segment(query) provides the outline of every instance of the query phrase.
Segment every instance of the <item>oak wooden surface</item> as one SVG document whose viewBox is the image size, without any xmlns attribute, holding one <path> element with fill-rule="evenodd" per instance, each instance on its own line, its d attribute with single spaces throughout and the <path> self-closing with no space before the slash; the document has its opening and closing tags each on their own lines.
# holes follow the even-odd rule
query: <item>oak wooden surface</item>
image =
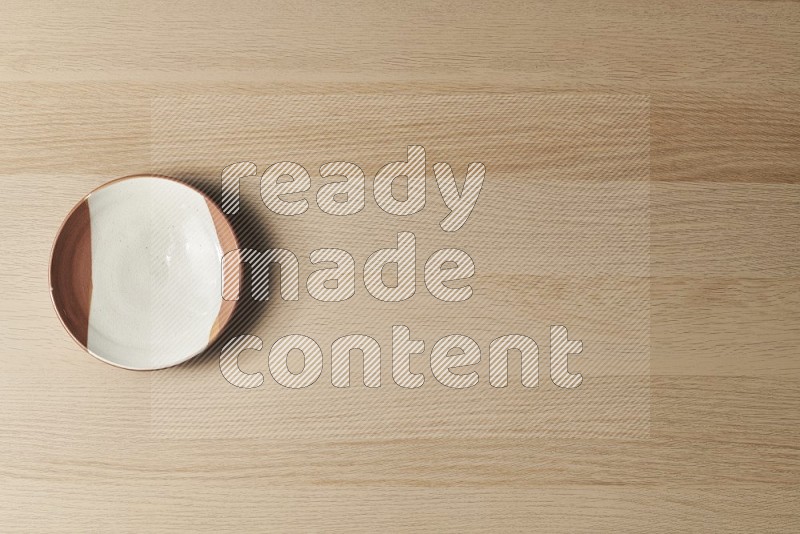
<svg viewBox="0 0 800 534">
<path fill-rule="evenodd" d="M 800 155 L 800 3 L 745 1 L 693 2 L 390 2 L 78 3 L 56 6 L 11 0 L 0 5 L 0 184 L 0 223 L 5 249 L 0 258 L 2 369 L 0 381 L 0 531 L 430 531 L 449 530 L 546 531 L 797 531 L 800 527 Z M 471 97 L 520 99 L 562 94 L 647 97 L 649 117 L 649 431 L 645 437 L 584 437 L 480 435 L 371 435 L 354 427 L 351 439 L 326 433 L 279 438 L 154 435 L 159 383 L 178 377 L 213 377 L 213 359 L 158 375 L 120 371 L 82 354 L 61 328 L 48 298 L 47 263 L 52 241 L 63 217 L 84 194 L 112 177 L 143 172 L 180 174 L 206 188 L 218 177 L 214 160 L 192 166 L 159 151 L 169 140 L 151 111 L 163 98 L 202 95 L 287 102 L 346 96 L 357 111 L 342 111 L 356 144 L 332 145 L 331 158 L 348 156 L 335 148 L 404 150 L 402 132 L 426 137 L 425 122 L 399 122 L 401 131 L 363 132 L 355 126 L 360 98 L 387 107 L 402 99 Z M 334 242 L 315 238 L 307 225 L 274 226 L 274 238 L 300 253 Z M 479 144 L 456 129 L 423 144 L 431 151 L 442 138 L 462 168 Z M 273 146 L 297 150 L 299 161 L 317 170 L 320 146 L 288 133 Z M 508 292 L 520 286 L 503 272 L 484 272 L 489 287 Z M 261 335 L 285 319 L 270 310 L 254 330 Z M 525 187 L 510 158 L 502 183 Z M 491 236 L 473 235 L 477 255 L 490 250 Z M 421 317 L 432 310 L 421 299 L 404 313 Z M 488 200 L 484 220 L 507 216 Z M 315 142 L 346 130 L 329 123 Z M 317 309 L 303 294 L 300 307 L 313 315 Z M 280 157 L 264 153 L 258 169 Z M 332 388 L 317 390 L 323 402 Z"/>
</svg>

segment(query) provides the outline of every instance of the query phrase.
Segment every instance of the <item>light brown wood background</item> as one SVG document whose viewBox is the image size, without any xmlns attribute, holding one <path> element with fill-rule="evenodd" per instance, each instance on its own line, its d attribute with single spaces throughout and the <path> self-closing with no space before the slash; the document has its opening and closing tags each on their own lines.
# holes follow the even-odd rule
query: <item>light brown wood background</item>
<svg viewBox="0 0 800 534">
<path fill-rule="evenodd" d="M 176 2 L 84 3 L 37 6 L 14 0 L 0 4 L 0 173 L 3 193 L 0 208 L 4 252 L 0 257 L 2 369 L 0 376 L 0 531 L 209 531 L 232 530 L 365 531 L 385 530 L 696 531 L 700 530 L 797 531 L 800 526 L 800 415 L 800 245 L 800 147 L 800 4 L 792 2 L 621 2 L 363 3 L 247 2 L 204 4 Z M 59 324 L 48 299 L 47 259 L 59 222 L 78 199 L 96 185 L 114 177 L 139 172 L 163 172 L 151 155 L 151 105 L 154 98 L 190 94 L 263 95 L 530 94 L 564 92 L 646 95 L 650 97 L 651 423 L 647 439 L 452 438 L 338 440 L 158 439 L 151 436 L 151 375 L 118 370 L 93 360 L 74 346 Z"/>
</svg>

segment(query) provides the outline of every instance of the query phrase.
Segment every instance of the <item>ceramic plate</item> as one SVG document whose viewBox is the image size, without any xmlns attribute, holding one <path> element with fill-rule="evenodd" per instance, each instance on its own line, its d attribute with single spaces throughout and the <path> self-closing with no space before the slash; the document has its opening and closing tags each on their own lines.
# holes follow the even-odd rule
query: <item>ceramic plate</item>
<svg viewBox="0 0 800 534">
<path fill-rule="evenodd" d="M 201 352 L 210 344 L 231 317 L 235 302 L 222 299 L 222 259 L 224 252 L 238 248 L 232 228 L 216 205 L 199 191 L 178 181 L 158 176 L 132 176 L 110 182 L 92 192 L 72 210 L 63 223 L 53 247 L 50 266 L 51 297 L 62 323 L 77 343 L 101 360 L 128 369 L 157 369 L 178 364 Z"/>
</svg>

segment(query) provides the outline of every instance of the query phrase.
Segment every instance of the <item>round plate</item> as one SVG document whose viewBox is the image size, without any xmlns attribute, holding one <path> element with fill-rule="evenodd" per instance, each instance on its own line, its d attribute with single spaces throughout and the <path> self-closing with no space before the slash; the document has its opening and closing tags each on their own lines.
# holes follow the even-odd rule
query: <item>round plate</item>
<svg viewBox="0 0 800 534">
<path fill-rule="evenodd" d="M 62 224 L 53 247 L 50 266 L 51 297 L 60 320 L 77 343 L 100 360 L 127 369 L 144 370 L 164 368 L 184 362 L 209 346 L 231 317 L 236 302 L 222 299 L 223 254 L 238 247 L 234 233 L 225 217 L 212 201 L 196 189 L 170 178 L 145 175 L 117 179 L 96 189 L 75 206 Z"/>
</svg>

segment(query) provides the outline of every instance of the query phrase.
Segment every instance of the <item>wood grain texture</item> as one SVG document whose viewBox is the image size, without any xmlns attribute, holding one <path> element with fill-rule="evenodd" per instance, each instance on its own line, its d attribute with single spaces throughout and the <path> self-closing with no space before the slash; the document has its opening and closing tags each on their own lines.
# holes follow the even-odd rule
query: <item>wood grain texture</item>
<svg viewBox="0 0 800 534">
<path fill-rule="evenodd" d="M 0 6 L 0 184 L 0 222 L 5 250 L 0 257 L 0 334 L 4 366 L 0 381 L 0 531 L 448 531 L 465 530 L 597 532 L 632 531 L 797 531 L 800 527 L 800 269 L 800 125 L 800 3 L 748 1 L 694 2 L 431 2 L 235 2 L 231 5 L 176 2 L 77 3 L 56 8 L 13 0 Z M 204 181 L 218 178 L 208 170 L 152 156 L 152 104 L 160 98 L 198 94 L 280 97 L 345 95 L 388 101 L 395 95 L 536 95 L 553 93 L 644 95 L 650 99 L 650 433 L 643 439 L 476 437 L 316 439 L 166 439 L 151 435 L 151 375 L 121 371 L 89 358 L 64 333 L 48 299 L 47 275 L 50 247 L 61 220 L 86 192 L 116 176 L 146 172 L 201 173 Z M 303 252 L 313 244 L 313 237 L 296 224 L 275 236 Z M 386 138 L 383 131 L 353 134 L 377 147 Z M 467 138 L 453 130 L 446 139 L 454 151 L 463 150 Z M 500 276 L 493 283 L 509 292 L 517 281 Z M 514 157 L 508 161 L 507 180 L 514 181 Z M 274 160 L 265 153 L 258 168 Z"/>
</svg>

